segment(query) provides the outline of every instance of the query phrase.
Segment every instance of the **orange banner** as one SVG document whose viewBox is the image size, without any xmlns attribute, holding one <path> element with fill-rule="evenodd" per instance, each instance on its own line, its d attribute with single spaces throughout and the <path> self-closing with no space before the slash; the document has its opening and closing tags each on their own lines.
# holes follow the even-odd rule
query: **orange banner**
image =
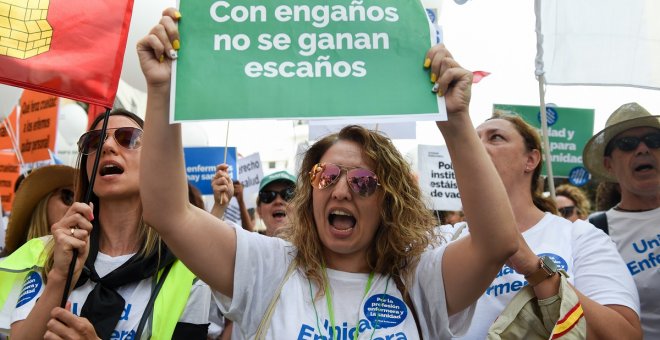
<svg viewBox="0 0 660 340">
<path fill-rule="evenodd" d="M 8 132 L 5 127 L 5 125 L 0 123 L 0 150 L 9 149 L 13 149 L 12 141 Z M 5 119 L 7 123 L 11 128 L 15 137 L 17 132 L 16 115 L 16 108 L 14 108 L 9 116 Z"/>
<path fill-rule="evenodd" d="M 58 97 L 33 91 L 25 90 L 21 98 L 21 113 L 19 119 L 19 144 L 24 162 L 29 163 L 51 159 L 48 150 L 54 150 L 57 130 L 57 118 L 59 101 Z"/>
<path fill-rule="evenodd" d="M 0 151 L 0 196 L 2 204 L 2 209 L 6 212 L 10 212 L 14 197 L 14 189 L 15 183 L 20 173 L 20 169 L 17 158 L 15 153 L 11 151 Z"/>
</svg>

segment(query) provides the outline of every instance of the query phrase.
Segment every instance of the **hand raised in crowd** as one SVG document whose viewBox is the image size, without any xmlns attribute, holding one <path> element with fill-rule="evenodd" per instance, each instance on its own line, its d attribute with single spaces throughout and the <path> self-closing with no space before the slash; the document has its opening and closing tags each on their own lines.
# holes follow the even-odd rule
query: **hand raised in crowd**
<svg viewBox="0 0 660 340">
<path fill-rule="evenodd" d="M 424 66 L 430 69 L 430 76 L 433 83 L 433 90 L 439 96 L 444 96 L 448 115 L 450 117 L 453 115 L 461 115 L 468 116 L 469 104 L 471 96 L 471 89 L 473 76 L 471 72 L 463 68 L 454 60 L 452 55 L 447 49 L 444 44 L 434 45 L 427 53 Z"/>
<path fill-rule="evenodd" d="M 176 50 L 179 49 L 180 43 L 177 22 L 181 18 L 181 14 L 174 8 L 169 8 L 163 11 L 163 15 L 158 25 L 154 26 L 148 35 L 140 40 L 137 45 L 138 56 L 143 73 L 150 88 L 154 89 L 165 86 L 168 88 L 171 76 L 171 61 L 177 58 Z"/>
<path fill-rule="evenodd" d="M 54 339 L 90 339 L 97 340 L 98 337 L 92 324 L 86 318 L 77 316 L 71 312 L 71 302 L 67 302 L 66 309 L 59 307 L 54 308 L 51 312 L 51 318 L 47 324 L 47 330 L 44 336 L 45 340 Z"/>
<path fill-rule="evenodd" d="M 76 282 L 80 274 L 89 251 L 89 236 L 92 230 L 92 225 L 90 221 L 94 220 L 93 211 L 93 204 L 88 205 L 80 202 L 75 202 L 68 210 L 63 218 L 51 226 L 51 232 L 55 244 L 54 249 L 54 262 L 52 270 L 48 274 L 50 280 L 52 275 L 56 275 L 58 279 L 64 280 L 67 276 L 74 249 L 78 249 L 78 254 L 72 282 Z"/>
<path fill-rule="evenodd" d="M 216 166 L 216 173 L 212 180 L 211 185 L 212 186 L 215 203 L 225 207 L 229 204 L 229 202 L 234 195 L 235 186 L 232 181 L 227 171 L 229 166 L 226 164 L 221 164 Z"/>
<path fill-rule="evenodd" d="M 233 183 L 234 195 L 232 195 L 238 199 L 236 200 L 243 200 L 243 192 L 244 188 L 241 182 L 240 181 L 236 181 L 234 182 Z"/>
<path fill-rule="evenodd" d="M 211 210 L 211 214 L 219 218 L 223 218 L 225 212 L 234 193 L 234 185 L 227 171 L 229 166 L 226 164 L 219 164 L 216 168 L 216 173 L 211 183 L 214 197 L 214 204 Z"/>
</svg>

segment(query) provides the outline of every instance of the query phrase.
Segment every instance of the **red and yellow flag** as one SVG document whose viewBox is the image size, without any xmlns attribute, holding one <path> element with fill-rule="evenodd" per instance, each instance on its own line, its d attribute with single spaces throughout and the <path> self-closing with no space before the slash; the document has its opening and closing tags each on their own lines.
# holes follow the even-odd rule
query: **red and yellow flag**
<svg viewBox="0 0 660 340">
<path fill-rule="evenodd" d="M 0 82 L 19 87 L 108 107 L 112 107 L 116 93 L 122 65 L 133 4 L 133 0 L 95 1 L 84 0 L 0 0 Z"/>
<path fill-rule="evenodd" d="M 553 330 L 553 333 L 551 339 L 558 339 L 569 332 L 569 331 L 575 327 L 584 315 L 582 307 L 579 301 L 574 307 L 569 310 L 563 318 L 557 322 Z"/>
</svg>

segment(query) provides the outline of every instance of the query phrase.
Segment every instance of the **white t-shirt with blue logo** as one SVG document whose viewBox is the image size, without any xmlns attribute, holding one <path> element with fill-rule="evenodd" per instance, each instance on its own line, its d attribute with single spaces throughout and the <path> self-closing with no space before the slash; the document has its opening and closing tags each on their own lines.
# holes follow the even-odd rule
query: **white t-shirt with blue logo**
<svg viewBox="0 0 660 340">
<path fill-rule="evenodd" d="M 150 297 L 154 283 L 153 276 L 138 282 L 119 287 L 117 291 L 125 300 L 126 304 L 119 321 L 109 339 L 134 339 L 142 315 Z M 200 280 L 191 287 L 191 292 L 184 312 L 179 321 L 196 324 L 208 324 L 210 305 L 212 300 L 210 287 Z M 12 314 L 11 323 L 26 319 L 33 308 L 38 298 L 44 292 L 44 286 L 41 274 L 33 271 L 28 274 L 22 286 L 17 286 L 13 289 L 20 289 L 20 294 L 18 298 L 16 308 Z M 134 255 L 131 254 L 113 257 L 99 252 L 95 262 L 95 268 L 101 278 L 120 266 Z M 78 316 L 87 297 L 96 284 L 89 279 L 85 284 L 72 291 L 68 300 L 72 304 L 71 311 Z M 150 327 L 148 322 L 145 328 L 145 333 Z"/>
<path fill-rule="evenodd" d="M 645 339 L 660 339 L 660 208 L 645 212 L 625 212 L 610 210 L 606 212 L 609 229 L 609 233 L 634 280 L 640 296 L 641 320 Z"/>
<path fill-rule="evenodd" d="M 406 304 L 394 281 L 385 276 L 375 274 L 370 290 L 365 294 L 369 274 L 343 272 L 327 269 L 330 284 L 337 339 L 344 340 L 353 339 L 355 328 L 359 329 L 359 339 L 420 339 L 412 312 Z M 286 273 L 296 248 L 282 239 L 267 237 L 236 228 L 237 244 L 233 299 L 228 298 L 215 291 L 214 294 L 225 317 L 234 320 L 233 339 L 252 339 L 274 294 Z M 318 288 L 299 271 L 294 271 L 282 288 L 280 298 L 273 313 L 267 335 L 267 339 L 330 339 L 331 320 L 325 297 L 315 299 Z M 444 246 L 428 251 L 423 255 L 415 273 L 415 279 L 410 291 L 425 339 L 446 339 L 467 329 L 474 309 L 474 305 L 448 319 L 441 267 Z"/>
<path fill-rule="evenodd" d="M 578 220 L 574 223 L 553 214 L 548 213 L 534 226 L 522 234 L 526 242 L 537 255 L 550 257 L 557 264 L 558 268 L 565 270 L 570 276 L 568 280 L 581 293 L 602 305 L 613 304 L 627 306 L 639 314 L 639 298 L 633 280 L 610 238 L 604 233 L 587 222 Z M 491 325 L 519 290 L 527 284 L 524 277 L 505 265 L 491 285 L 478 301 L 472 325 L 463 338 L 467 339 L 484 339 Z"/>
</svg>

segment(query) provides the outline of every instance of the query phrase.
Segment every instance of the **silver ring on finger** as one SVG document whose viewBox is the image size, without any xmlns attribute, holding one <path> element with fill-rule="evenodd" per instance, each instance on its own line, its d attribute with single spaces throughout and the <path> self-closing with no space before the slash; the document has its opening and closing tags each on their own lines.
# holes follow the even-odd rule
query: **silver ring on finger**
<svg viewBox="0 0 660 340">
<path fill-rule="evenodd" d="M 71 228 L 70 226 L 70 235 L 74 237 L 75 237 L 75 231 L 77 228 L 72 226 Z"/>
</svg>

